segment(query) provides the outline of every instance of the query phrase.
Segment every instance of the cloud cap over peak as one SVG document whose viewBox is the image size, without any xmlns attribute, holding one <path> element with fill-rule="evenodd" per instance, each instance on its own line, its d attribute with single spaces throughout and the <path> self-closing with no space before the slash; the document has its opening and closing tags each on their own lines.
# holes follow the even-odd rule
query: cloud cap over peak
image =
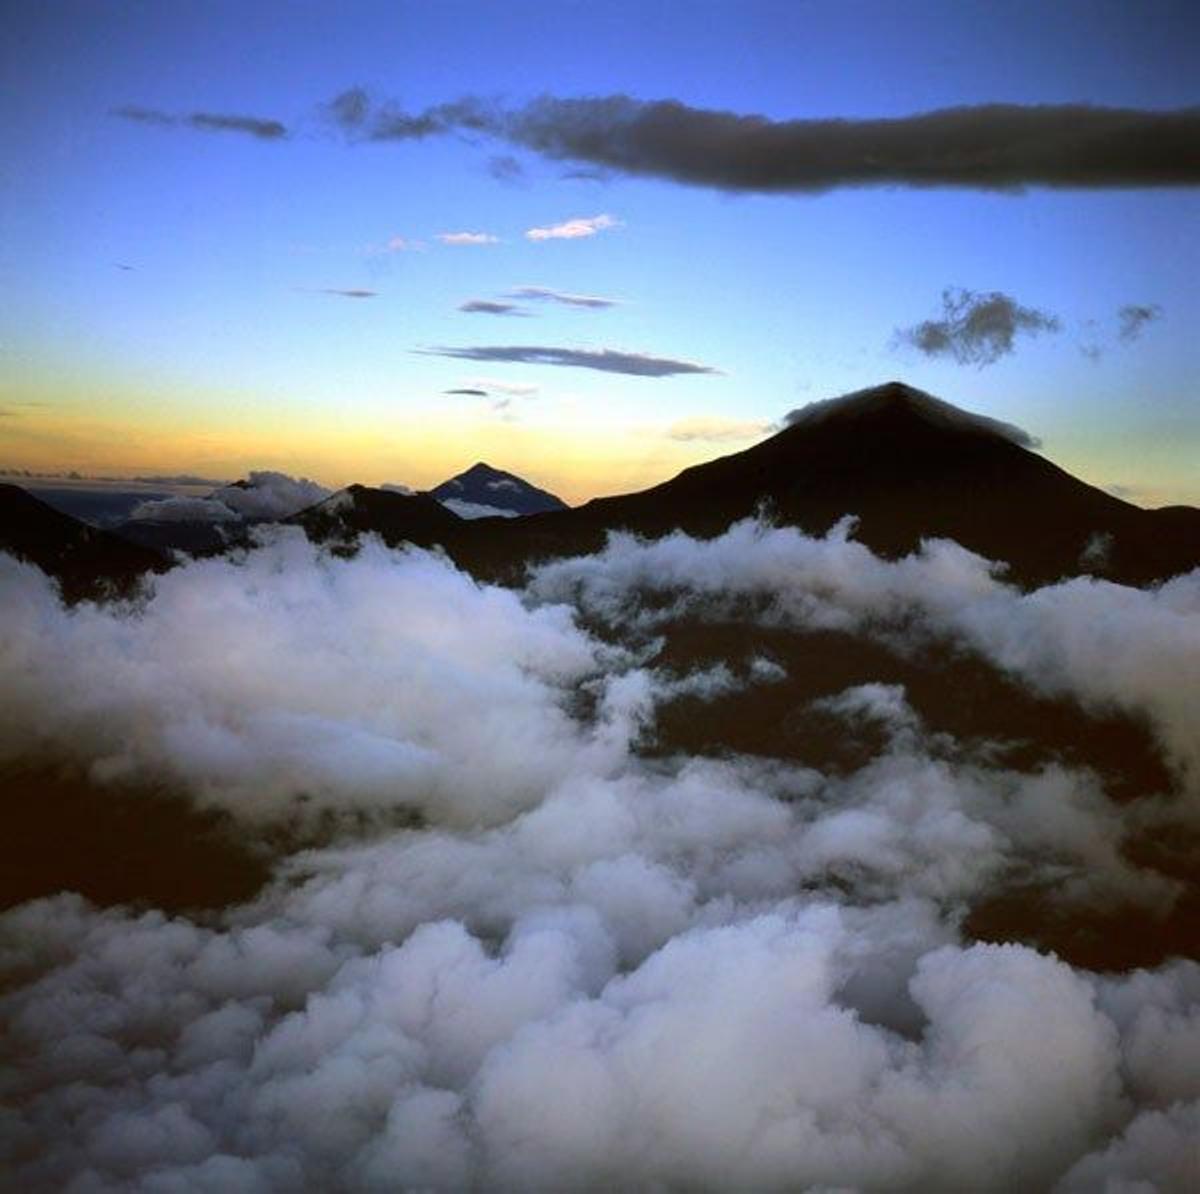
<svg viewBox="0 0 1200 1194">
<path fill-rule="evenodd" d="M 1024 448 L 1033 449 L 1040 447 L 1040 441 L 1021 427 L 964 409 L 926 392 L 896 381 L 812 402 L 788 412 L 782 421 L 786 427 L 813 426 L 834 419 L 883 409 L 890 406 L 901 406 L 927 422 L 946 428 L 976 431 L 998 436 Z"/>
</svg>

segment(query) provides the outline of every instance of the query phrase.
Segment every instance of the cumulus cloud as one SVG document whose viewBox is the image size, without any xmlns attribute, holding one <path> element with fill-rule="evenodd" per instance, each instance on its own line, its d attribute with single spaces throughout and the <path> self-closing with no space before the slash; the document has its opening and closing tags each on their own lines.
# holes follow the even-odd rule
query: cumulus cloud
<svg viewBox="0 0 1200 1194">
<path fill-rule="evenodd" d="M 878 185 L 948 186 L 1019 192 L 1026 187 L 1097 188 L 1144 186 L 1193 186 L 1200 182 L 1200 162 L 1193 150 L 1200 128 L 1200 109 L 1159 111 L 1074 104 L 1044 105 L 992 104 L 948 108 L 896 118 L 841 118 L 774 120 L 761 115 L 692 107 L 676 100 L 644 101 L 623 94 L 568 99 L 546 96 L 513 111 L 469 98 L 408 115 L 390 105 L 376 106 L 359 90 L 332 111 L 336 122 L 352 137 L 380 140 L 420 138 L 462 130 L 488 134 L 555 160 L 584 163 L 604 171 L 670 179 L 677 182 L 734 191 L 819 192 L 838 187 Z"/>
<path fill-rule="evenodd" d="M 608 214 L 601 214 L 594 217 L 581 217 L 569 219 L 558 224 L 530 228 L 524 233 L 527 239 L 533 241 L 542 241 L 560 239 L 578 239 L 592 237 L 601 231 L 620 226 L 618 221 Z"/>
<path fill-rule="evenodd" d="M 936 637 L 985 654 L 1022 682 L 1149 718 L 1185 786 L 1197 742 L 1200 572 L 1146 592 L 1084 579 L 1024 594 L 1001 583 L 990 564 L 946 542 L 889 562 L 839 532 L 821 539 L 747 522 L 712 540 L 613 538 L 603 553 L 541 566 L 522 590 L 478 584 L 437 552 L 388 549 L 369 537 L 351 558 L 314 549 L 294 528 L 272 528 L 253 549 L 154 576 L 134 604 L 63 606 L 51 583 L 32 567 L 1 555 L 0 763 L 45 758 L 86 771 L 98 799 L 133 782 L 228 814 L 243 835 L 304 822 L 372 827 L 281 858 L 273 881 L 251 901 L 201 918 L 91 905 L 66 893 L 0 915 L 0 1065 L 6 1109 L 0 1140 L 5 1171 L 25 1189 L 770 1189 L 1089 1190 L 1111 1181 L 1189 1190 L 1200 1092 L 1200 965 L 1182 959 L 1123 975 L 1095 975 L 1024 945 L 981 944 L 963 937 L 963 910 L 983 894 L 1046 876 L 1060 901 L 1130 898 L 1150 916 L 1175 894 L 1171 883 L 1131 862 L 1120 846 L 1143 813 L 1108 800 L 1099 776 L 1051 761 L 1025 770 L 1000 763 L 997 743 L 967 744 L 930 731 L 897 685 L 862 684 L 795 713 L 879 726 L 883 744 L 857 769 L 824 774 L 785 759 L 644 754 L 662 705 L 781 680 L 778 666 L 756 660 L 678 674 L 657 664 L 653 639 L 673 616 L 853 630 L 913 651 Z"/>
<path fill-rule="evenodd" d="M 455 246 L 472 246 L 487 245 L 499 243 L 499 238 L 489 233 L 468 231 L 441 233 L 435 238 L 444 244 Z"/>
<path fill-rule="evenodd" d="M 527 286 L 518 288 L 510 292 L 510 297 L 527 300 L 552 302 L 577 308 L 594 309 L 605 309 L 617 305 L 618 300 L 589 295 L 574 294 L 536 286 Z"/>
<path fill-rule="evenodd" d="M 1128 304 L 1118 309 L 1119 337 L 1123 342 L 1131 342 L 1139 337 L 1147 324 L 1160 318 L 1163 310 L 1156 304 Z"/>
<path fill-rule="evenodd" d="M 483 299 L 471 299 L 461 304 L 457 310 L 468 313 L 478 313 L 505 316 L 527 316 L 531 314 L 523 309 L 517 304 Z"/>
<path fill-rule="evenodd" d="M 973 364 L 981 368 L 992 364 L 1014 351 L 1016 336 L 1058 332 L 1061 324 L 1055 316 L 1033 308 L 1023 306 L 1001 292 L 978 293 L 963 289 L 949 288 L 942 293 L 943 318 L 924 321 L 910 328 L 897 330 L 897 340 L 911 345 L 927 356 L 951 358 L 959 364 Z"/>
<path fill-rule="evenodd" d="M 247 480 L 221 486 L 207 497 L 173 497 L 142 502 L 133 510 L 131 517 L 138 520 L 165 521 L 194 521 L 217 522 L 238 519 L 253 521 L 274 520 L 286 517 L 331 495 L 331 490 L 307 478 L 297 478 L 271 470 L 250 471 Z"/>
<path fill-rule="evenodd" d="M 125 120 L 162 127 L 183 127 L 203 131 L 240 133 L 262 140 L 282 140 L 289 135 L 285 125 L 276 120 L 244 115 L 199 112 L 184 116 L 175 116 L 158 110 L 135 106 L 124 106 L 113 111 L 113 115 Z"/>
<path fill-rule="evenodd" d="M 223 502 L 215 498 L 175 496 L 169 498 L 144 501 L 134 507 L 129 516 L 133 520 L 141 521 L 190 522 L 219 522 L 239 520 L 240 515 Z"/>
<path fill-rule="evenodd" d="M 507 362 L 574 367 L 646 377 L 662 377 L 680 374 L 716 374 L 720 370 L 692 362 L 608 349 L 573 349 L 543 346 L 480 346 L 460 347 L 443 346 L 413 350 L 424 354 L 479 361 Z"/>
<path fill-rule="evenodd" d="M 307 477 L 293 477 L 287 474 L 270 470 L 256 470 L 249 473 L 246 480 L 220 489 L 212 495 L 246 519 L 277 519 L 286 517 L 329 496 L 332 490 Z"/>
<path fill-rule="evenodd" d="M 682 442 L 707 442 L 718 443 L 737 442 L 759 437 L 771 430 L 773 424 L 764 420 L 738 420 L 715 416 L 696 416 L 675 421 L 667 430 L 668 438 Z"/>
</svg>

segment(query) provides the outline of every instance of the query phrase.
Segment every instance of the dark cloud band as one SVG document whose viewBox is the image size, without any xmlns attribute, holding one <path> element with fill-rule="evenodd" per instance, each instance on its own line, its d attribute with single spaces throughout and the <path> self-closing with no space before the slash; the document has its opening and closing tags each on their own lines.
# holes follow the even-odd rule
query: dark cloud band
<svg viewBox="0 0 1200 1194">
<path fill-rule="evenodd" d="M 674 100 L 643 101 L 624 95 L 570 99 L 543 97 L 517 110 L 505 111 L 470 97 L 410 115 L 389 106 L 374 108 L 365 93 L 352 90 L 326 108 L 340 126 L 354 138 L 373 140 L 415 139 L 457 131 L 485 133 L 553 159 L 589 164 L 613 171 L 735 191 L 817 192 L 843 186 L 892 185 L 1018 190 L 1028 186 L 1091 188 L 1197 185 L 1200 181 L 1200 108 L 1159 111 L 1079 105 L 986 105 L 950 108 L 893 119 L 806 119 L 775 121 L 763 116 L 694 108 Z"/>
</svg>

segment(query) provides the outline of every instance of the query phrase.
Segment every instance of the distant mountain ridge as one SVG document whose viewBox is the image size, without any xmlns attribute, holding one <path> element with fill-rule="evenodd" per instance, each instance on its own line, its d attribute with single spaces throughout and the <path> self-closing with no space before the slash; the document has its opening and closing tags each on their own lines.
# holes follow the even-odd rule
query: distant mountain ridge
<svg viewBox="0 0 1200 1194">
<path fill-rule="evenodd" d="M 568 508 L 552 494 L 481 462 L 424 495 L 353 485 L 281 521 L 303 527 L 310 538 L 350 550 L 357 535 L 374 532 L 390 544 L 438 545 L 479 579 L 517 582 L 531 562 L 597 550 L 618 529 L 653 538 L 678 530 L 699 537 L 713 537 L 738 520 L 763 513 L 778 523 L 820 535 L 848 514 L 857 520 L 856 539 L 888 558 L 911 552 L 926 538 L 948 538 L 988 558 L 1006 563 L 1012 580 L 1032 586 L 1083 573 L 1138 586 L 1200 567 L 1200 509 L 1181 506 L 1144 510 L 1074 478 L 1026 446 L 1031 442 L 1019 429 L 967 412 L 897 381 L 793 411 L 786 428 L 749 449 L 692 467 L 652 488 Z M 166 565 L 171 546 L 207 553 L 246 541 L 230 524 L 188 537 L 188 523 L 177 524 L 186 542 L 160 524 L 147 525 L 139 545 L 94 530 L 45 506 L 13 485 L 8 496 L 0 547 L 32 560 L 70 586 L 70 593 L 87 595 L 106 574 L 123 584 L 137 571 Z M 480 519 L 480 506 L 523 516 Z M 458 517 L 446 502 L 469 507 L 467 518 Z"/>
</svg>

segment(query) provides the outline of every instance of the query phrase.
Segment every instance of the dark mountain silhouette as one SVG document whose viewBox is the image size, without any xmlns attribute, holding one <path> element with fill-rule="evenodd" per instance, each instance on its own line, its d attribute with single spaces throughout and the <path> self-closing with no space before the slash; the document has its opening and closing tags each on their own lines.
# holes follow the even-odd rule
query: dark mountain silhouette
<svg viewBox="0 0 1200 1194">
<path fill-rule="evenodd" d="M 391 546 L 406 542 L 425 547 L 451 542 L 464 524 L 460 518 L 427 494 L 404 494 L 355 484 L 339 491 L 321 502 L 283 520 L 286 524 L 301 526 L 312 541 L 351 547 L 358 535 L 374 532 Z"/>
<path fill-rule="evenodd" d="M 608 530 L 627 529 L 650 537 L 678 529 L 707 538 L 761 509 L 778 522 L 822 534 L 846 514 L 858 517 L 857 538 L 882 555 L 897 556 L 915 549 L 923 537 L 946 537 L 990 559 L 1007 561 L 1012 579 L 1031 585 L 1086 572 L 1131 584 L 1143 584 L 1200 566 L 1200 509 L 1182 507 L 1146 511 L 1078 480 L 1018 442 L 1016 429 L 971 415 L 895 381 L 795 413 L 793 424 L 753 448 L 687 469 L 667 482 L 637 493 L 597 499 L 570 510 L 529 516 L 488 534 L 467 526 L 447 549 L 466 566 L 485 576 L 504 577 L 522 562 L 598 549 Z"/>
<path fill-rule="evenodd" d="M 131 519 L 113 528 L 113 533 L 126 541 L 137 544 L 168 556 L 175 552 L 182 552 L 189 555 L 206 555 L 219 554 L 229 548 L 246 542 L 246 524 L 179 520 L 163 521 L 144 519 Z"/>
<path fill-rule="evenodd" d="M 483 462 L 479 462 L 463 472 L 442 483 L 430 491 L 431 495 L 440 501 L 453 500 L 510 511 L 523 515 L 568 509 L 567 505 L 555 495 L 534 486 L 518 476 L 495 468 Z"/>
<path fill-rule="evenodd" d="M 158 552 L 125 541 L 105 531 L 92 527 L 54 509 L 20 487 L 10 484 L 0 484 L 0 550 L 32 563 L 58 582 L 66 599 L 72 601 L 128 593 L 145 572 L 164 569 L 166 562 Z"/>
</svg>

